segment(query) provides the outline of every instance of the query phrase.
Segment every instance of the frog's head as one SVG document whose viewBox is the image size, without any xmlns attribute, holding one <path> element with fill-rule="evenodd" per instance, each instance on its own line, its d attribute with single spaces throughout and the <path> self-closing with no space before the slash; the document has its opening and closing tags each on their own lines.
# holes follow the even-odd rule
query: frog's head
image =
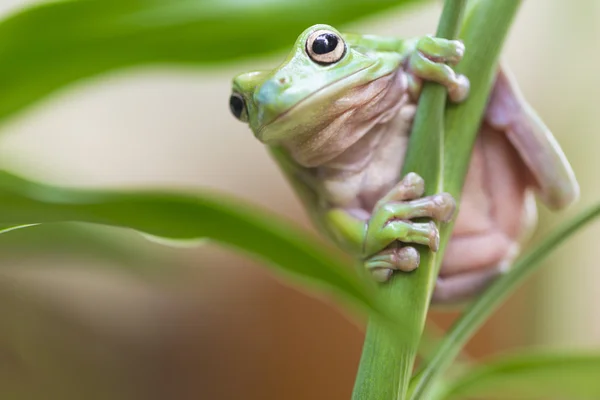
<svg viewBox="0 0 600 400">
<path fill-rule="evenodd" d="M 272 71 L 261 71 L 245 73 L 235 77 L 230 102 L 231 111 L 240 120 L 248 123 L 257 138 L 267 145 L 282 145 L 294 152 L 304 153 L 297 157 L 302 164 L 314 164 L 316 159 L 330 158 L 341 151 L 336 149 L 322 148 L 324 143 L 337 143 L 339 147 L 347 147 L 340 140 L 344 135 L 344 130 L 353 128 L 351 115 L 358 109 L 369 109 L 373 112 L 383 113 L 385 107 L 374 107 L 375 103 L 383 98 L 382 94 L 390 82 L 378 79 L 393 75 L 401 61 L 401 55 L 392 52 L 382 53 L 350 46 L 338 31 L 327 25 L 315 25 L 304 31 L 298 38 L 292 50 L 281 66 Z M 373 119 L 374 115 L 363 115 L 362 119 Z"/>
</svg>

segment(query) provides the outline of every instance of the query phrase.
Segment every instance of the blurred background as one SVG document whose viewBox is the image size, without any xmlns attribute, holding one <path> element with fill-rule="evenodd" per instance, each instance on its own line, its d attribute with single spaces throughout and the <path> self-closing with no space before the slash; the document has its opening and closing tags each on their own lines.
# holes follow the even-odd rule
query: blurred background
<svg viewBox="0 0 600 400">
<path fill-rule="evenodd" d="M 250 259 L 214 245 L 175 249 L 148 242 L 135 233 L 75 225 L 41 226 L 6 234 L 0 242 L 3 260 L 0 272 L 0 394 L 5 399 L 308 399 L 349 399 L 363 340 L 363 321 L 345 316 L 331 300 L 311 296 L 287 284 Z M 3 125 L 0 143 L 0 166 L 39 180 L 82 187 L 152 187 L 189 190 L 208 188 L 236 195 L 279 214 L 308 229 L 312 229 L 298 200 L 260 143 L 255 140 L 248 128 L 231 117 L 227 104 L 232 76 L 248 70 L 274 67 L 283 58 L 284 53 L 213 69 L 150 67 L 128 69 L 70 86 Z M 555 134 L 572 163 L 583 189 L 580 203 L 557 216 L 541 208 L 537 238 L 599 198 L 600 138 L 596 133 L 600 79 L 597 69 L 600 57 L 600 3 L 595 0 L 579 0 L 578 8 L 562 0 L 529 0 L 524 2 L 505 45 L 504 59 L 519 80 L 523 92 Z M 545 267 L 502 308 L 473 341 L 468 349 L 476 357 L 524 346 L 588 347 L 600 345 L 600 296 L 597 291 L 600 225 L 596 223 L 555 252 Z M 439 3 L 426 3 L 343 27 L 345 31 L 410 36 L 434 32 L 440 12 Z M 23 0 L 1 0 L 0 12 L 2 16 L 28 3 Z M 456 314 L 436 312 L 433 318 L 438 325 L 447 326 Z"/>
</svg>

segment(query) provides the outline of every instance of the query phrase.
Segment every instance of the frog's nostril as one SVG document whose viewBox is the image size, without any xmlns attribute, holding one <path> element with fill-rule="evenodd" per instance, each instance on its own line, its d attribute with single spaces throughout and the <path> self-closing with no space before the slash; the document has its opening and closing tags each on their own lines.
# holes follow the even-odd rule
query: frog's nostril
<svg viewBox="0 0 600 400">
<path fill-rule="evenodd" d="M 291 79 L 288 77 L 282 77 L 266 81 L 255 93 L 254 97 L 256 102 L 265 106 L 277 106 L 277 99 L 281 97 L 284 92 L 290 87 Z"/>
</svg>

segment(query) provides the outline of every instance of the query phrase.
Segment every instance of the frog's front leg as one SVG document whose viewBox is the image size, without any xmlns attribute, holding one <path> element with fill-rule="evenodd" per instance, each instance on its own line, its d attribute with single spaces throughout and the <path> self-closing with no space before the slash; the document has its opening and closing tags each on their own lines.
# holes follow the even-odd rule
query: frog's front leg
<svg viewBox="0 0 600 400">
<path fill-rule="evenodd" d="M 420 94 L 423 85 L 423 81 L 431 81 L 439 83 L 447 88 L 450 99 L 455 102 L 463 101 L 467 97 L 469 90 L 469 81 L 464 75 L 456 74 L 448 64 L 453 65 L 459 62 L 462 58 L 464 54 L 465 48 L 462 42 L 457 40 L 450 40 L 427 36 L 417 40 L 414 47 L 410 52 L 407 65 L 407 70 L 409 77 L 409 90 L 413 99 L 417 99 Z"/>
<path fill-rule="evenodd" d="M 437 221 L 446 222 L 453 217 L 456 207 L 455 202 L 451 195 L 444 193 L 423 197 L 424 187 L 423 179 L 415 173 L 409 173 L 377 203 L 370 217 L 366 222 L 340 209 L 334 209 L 329 214 L 329 223 L 339 234 L 358 248 L 366 267 L 377 281 L 386 282 L 395 270 L 411 271 L 419 266 L 419 253 L 415 248 L 405 244 L 415 244 L 426 245 L 433 251 L 437 251 L 439 246 L 439 232 L 434 222 L 411 222 L 416 218 L 431 218 Z"/>
<path fill-rule="evenodd" d="M 446 222 L 452 219 L 457 205 L 449 193 L 442 193 L 431 196 L 421 197 L 424 192 L 424 183 L 422 178 L 414 173 L 409 173 L 385 196 L 377 203 L 368 224 L 363 246 L 363 254 L 366 259 L 365 264 L 377 281 L 384 282 L 390 278 L 394 270 L 409 271 L 413 270 L 419 265 L 419 253 L 414 247 L 403 244 L 410 243 L 425 245 L 435 252 L 439 246 L 439 232 L 434 222 L 411 222 L 416 218 L 431 218 L 437 221 Z"/>
</svg>

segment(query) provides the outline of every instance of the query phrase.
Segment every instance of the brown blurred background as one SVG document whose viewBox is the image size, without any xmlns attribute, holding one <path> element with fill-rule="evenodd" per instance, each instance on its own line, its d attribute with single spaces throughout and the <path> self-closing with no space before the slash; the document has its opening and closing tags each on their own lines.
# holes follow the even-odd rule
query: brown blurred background
<svg viewBox="0 0 600 400">
<path fill-rule="evenodd" d="M 137 234 L 120 232 L 116 239 L 123 248 L 148 253 L 147 265 L 122 265 L 116 260 L 89 256 L 68 245 L 53 251 L 22 251 L 7 257 L 0 272 L 0 391 L 2 399 L 347 399 L 350 395 L 362 344 L 362 320 L 350 321 L 331 301 L 315 298 L 287 285 L 254 261 L 212 245 L 176 250 L 143 242 Z M 76 85 L 35 107 L 4 126 L 0 150 L 1 165 L 35 178 L 75 186 L 124 187 L 212 188 L 250 200 L 311 230 L 302 207 L 268 155 L 246 127 L 230 116 L 227 104 L 231 77 L 244 70 L 274 67 L 282 55 L 215 70 L 180 69 L 157 67 L 124 71 Z M 582 199 L 576 207 L 557 216 L 541 210 L 540 235 L 599 198 L 600 136 L 595 133 L 598 110 L 600 43 L 600 1 L 579 0 L 576 8 L 562 0 L 529 0 L 524 2 L 506 45 L 504 58 L 521 84 L 524 93 L 556 135 L 574 166 L 582 187 Z M 594 225 L 555 252 L 544 269 L 510 300 L 474 340 L 469 351 L 478 356 L 527 345 L 584 347 L 600 345 L 600 298 L 597 291 L 600 224 Z M 352 25 L 347 31 L 411 36 L 433 32 L 440 10 L 434 3 Z M 5 12 L 26 2 L 2 0 L 0 10 Z M 445 327 L 455 315 L 437 313 L 434 319 Z"/>
</svg>

